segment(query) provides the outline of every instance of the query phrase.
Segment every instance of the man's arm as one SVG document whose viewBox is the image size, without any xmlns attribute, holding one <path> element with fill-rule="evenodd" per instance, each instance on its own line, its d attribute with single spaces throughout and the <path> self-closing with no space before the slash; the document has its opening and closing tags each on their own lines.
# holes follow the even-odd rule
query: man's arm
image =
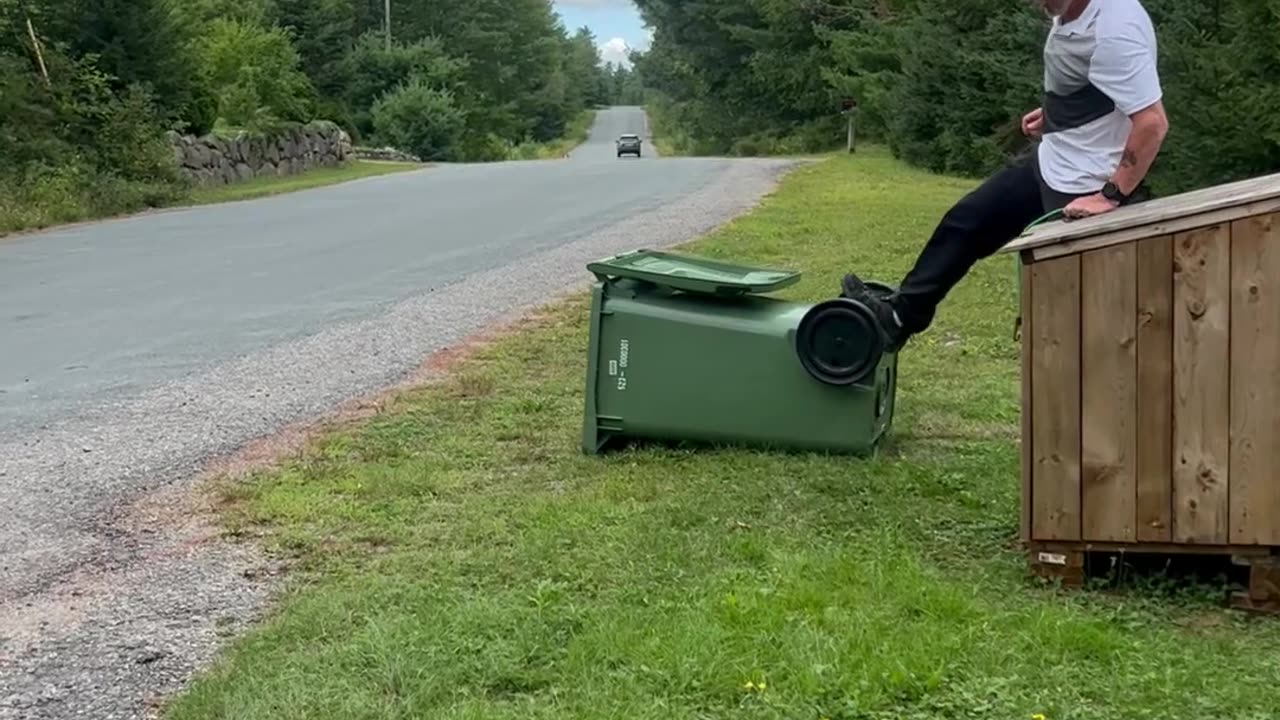
<svg viewBox="0 0 1280 720">
<path fill-rule="evenodd" d="M 1131 115 L 1132 124 L 1119 166 L 1111 176 L 1111 180 L 1125 196 L 1132 194 L 1145 177 L 1159 152 L 1168 131 L 1168 122 L 1161 101 Z M 1064 208 L 1065 217 L 1072 219 L 1081 218 L 1105 213 L 1117 208 L 1118 203 L 1108 199 L 1101 193 L 1079 198 Z"/>
<path fill-rule="evenodd" d="M 1129 115 L 1133 123 L 1120 162 L 1110 178 L 1124 195 L 1132 193 L 1146 176 L 1162 145 L 1169 128 L 1162 102 L 1162 92 L 1150 26 L 1145 24 L 1131 23 L 1099 35 L 1089 74 L 1090 81 L 1114 101 L 1118 110 Z M 1063 210 L 1069 218 L 1085 217 L 1114 210 L 1117 204 L 1099 193 L 1076 200 Z"/>
<path fill-rule="evenodd" d="M 1132 126 L 1120 164 L 1112 176 L 1112 181 L 1124 195 L 1132 194 L 1146 176 L 1161 148 L 1169 128 L 1168 120 L 1161 100 L 1131 116 Z"/>
</svg>

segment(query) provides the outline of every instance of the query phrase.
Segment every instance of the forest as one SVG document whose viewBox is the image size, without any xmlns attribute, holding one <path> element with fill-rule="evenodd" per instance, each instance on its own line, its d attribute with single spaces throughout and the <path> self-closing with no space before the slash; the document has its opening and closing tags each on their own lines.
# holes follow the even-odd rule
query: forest
<svg viewBox="0 0 1280 720">
<path fill-rule="evenodd" d="M 635 0 L 654 35 L 651 49 L 634 60 L 648 90 L 655 123 L 681 152 L 746 155 L 832 150 L 845 142 L 845 118 L 839 114 L 841 98 L 857 99 L 857 138 L 887 145 L 899 158 L 930 170 L 968 176 L 983 175 L 1027 147 L 1019 128 L 1020 116 L 1039 105 L 1042 77 L 1041 49 L 1049 21 L 1031 0 Z M 1150 178 L 1155 193 L 1169 193 L 1280 170 L 1280 0 L 1142 0 L 1154 23 L 1159 41 L 1159 63 L 1172 130 Z"/>
<path fill-rule="evenodd" d="M 912 165 L 956 175 L 978 177 L 1026 148 L 1018 118 L 1039 104 L 1042 44 L 1048 21 L 1031 0 L 634 0 L 654 36 L 650 49 L 633 55 L 634 71 L 603 63 L 590 29 L 567 29 L 548 0 L 394 0 L 388 35 L 384 0 L 0 0 L 0 217 L 34 206 L 50 217 L 91 217 L 174 203 L 190 191 L 176 172 L 167 133 L 262 133 L 319 119 L 338 123 L 358 145 L 390 145 L 429 161 L 487 161 L 529 156 L 526 151 L 567 136 L 600 104 L 645 104 L 668 145 L 686 154 L 760 155 L 835 150 L 845 143 L 841 99 L 856 98 L 858 141 L 879 143 Z M 1143 0 L 1156 25 L 1171 133 L 1151 175 L 1153 191 L 1167 193 L 1280 170 L 1280 0 Z"/>
<path fill-rule="evenodd" d="M 318 119 L 338 123 L 359 144 L 390 145 L 430 161 L 486 161 L 508 159 L 521 148 L 558 139 L 590 109 L 619 99 L 631 84 L 614 66 L 602 66 L 596 40 L 588 29 L 566 30 L 549 0 L 394 0 L 389 37 L 384 28 L 385 0 L 0 0 L 0 213 L 30 204 L 67 206 L 61 217 L 95 216 L 170 203 L 187 192 L 176 173 L 165 133 L 261 133 Z"/>
</svg>

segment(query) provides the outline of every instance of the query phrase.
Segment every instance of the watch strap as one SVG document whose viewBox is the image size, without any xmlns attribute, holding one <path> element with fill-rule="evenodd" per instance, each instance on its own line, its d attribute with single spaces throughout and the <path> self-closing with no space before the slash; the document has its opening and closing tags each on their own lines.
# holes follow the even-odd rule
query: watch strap
<svg viewBox="0 0 1280 720">
<path fill-rule="evenodd" d="M 1113 181 L 1108 181 L 1103 187 L 1101 194 L 1106 198 L 1115 202 L 1122 203 L 1128 199 L 1128 196 L 1121 192 L 1118 186 Z"/>
</svg>

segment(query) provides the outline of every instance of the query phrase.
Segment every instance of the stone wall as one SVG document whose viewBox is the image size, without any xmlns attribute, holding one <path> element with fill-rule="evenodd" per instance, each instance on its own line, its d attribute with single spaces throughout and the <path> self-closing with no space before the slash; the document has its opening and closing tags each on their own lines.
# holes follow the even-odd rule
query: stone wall
<svg viewBox="0 0 1280 720">
<path fill-rule="evenodd" d="M 335 167 L 346 163 L 352 156 L 351 138 L 337 125 L 326 122 L 314 122 L 267 136 L 252 136 L 244 132 L 230 137 L 210 135 L 199 137 L 168 134 L 176 161 L 187 178 L 201 186 L 234 184 L 258 177 L 292 175 L 320 167 Z"/>
</svg>

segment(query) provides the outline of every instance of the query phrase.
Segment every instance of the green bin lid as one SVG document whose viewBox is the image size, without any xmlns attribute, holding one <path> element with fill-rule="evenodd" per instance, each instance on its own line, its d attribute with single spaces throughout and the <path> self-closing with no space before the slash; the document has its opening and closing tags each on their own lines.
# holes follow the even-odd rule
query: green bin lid
<svg viewBox="0 0 1280 720">
<path fill-rule="evenodd" d="M 602 280 L 610 278 L 626 278 L 644 281 L 657 285 L 700 294 L 735 295 L 754 293 L 769 293 L 794 284 L 800 280 L 801 272 L 736 265 L 698 257 L 642 249 L 588 264 L 588 270 Z"/>
</svg>

